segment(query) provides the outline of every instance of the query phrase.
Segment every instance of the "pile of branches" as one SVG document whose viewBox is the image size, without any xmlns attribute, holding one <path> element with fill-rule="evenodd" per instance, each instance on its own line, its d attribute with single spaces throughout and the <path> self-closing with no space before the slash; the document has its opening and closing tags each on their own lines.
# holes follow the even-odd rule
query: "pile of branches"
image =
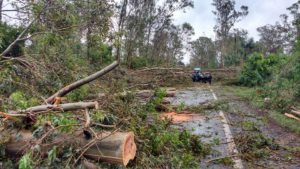
<svg viewBox="0 0 300 169">
<path fill-rule="evenodd" d="M 99 101 L 79 102 L 61 104 L 62 101 L 65 95 L 85 84 L 89 83 L 113 70 L 118 66 L 118 62 L 115 61 L 103 69 L 91 75 L 64 87 L 51 96 L 44 100 L 44 104 L 21 110 L 5 112 L 0 112 L 0 146 L 4 146 L 6 156 L 8 157 L 19 158 L 30 152 L 38 150 L 38 153 L 41 158 L 49 157 L 49 153 L 58 146 L 65 147 L 71 147 L 72 144 L 81 148 L 76 154 L 79 154 L 74 159 L 74 165 L 77 165 L 84 157 L 92 160 L 101 161 L 113 164 L 119 164 L 126 166 L 130 160 L 134 159 L 136 152 L 136 145 L 134 141 L 134 136 L 133 132 L 121 132 L 117 125 L 112 125 L 100 124 L 92 122 L 90 115 L 90 110 L 93 109 L 97 110 L 101 104 Z M 50 113 L 57 115 L 57 113 L 64 113 L 68 111 L 76 111 L 80 110 L 83 112 L 84 118 L 76 118 L 82 122 L 72 125 L 62 125 L 54 127 L 50 122 L 45 123 L 41 133 L 33 132 L 27 130 L 33 127 L 37 122 L 38 117 Z M 50 138 L 56 131 L 64 127 L 71 127 L 76 125 L 78 130 L 77 130 L 71 134 L 56 133 L 54 138 Z M 95 124 L 106 129 L 98 134 L 92 127 Z M 21 123 L 22 128 L 18 127 L 17 123 Z M 86 167 L 91 169 L 91 166 Z M 90 162 L 88 165 L 92 165 Z"/>
</svg>

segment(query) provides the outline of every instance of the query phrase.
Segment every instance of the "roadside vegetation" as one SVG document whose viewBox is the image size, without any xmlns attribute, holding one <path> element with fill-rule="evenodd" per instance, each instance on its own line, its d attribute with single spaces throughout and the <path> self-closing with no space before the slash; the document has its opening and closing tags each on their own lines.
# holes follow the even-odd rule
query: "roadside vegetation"
<svg viewBox="0 0 300 169">
<path fill-rule="evenodd" d="M 138 155 L 126 167 L 131 168 L 199 168 L 199 163 L 212 152 L 212 144 L 223 144 L 216 137 L 211 145 L 202 142 L 201 137 L 192 134 L 188 131 L 176 129 L 171 126 L 171 121 L 160 118 L 161 111 L 167 112 L 174 111 L 178 113 L 186 111 L 203 114 L 219 110 L 227 111 L 230 107 L 227 100 L 189 107 L 183 102 L 175 108 L 170 105 L 161 107 L 167 92 L 160 87 L 176 87 L 177 89 L 195 86 L 190 77 L 192 68 L 199 67 L 203 70 L 211 71 L 213 75 L 213 84 L 220 81 L 225 89 L 248 101 L 261 111 L 266 112 L 266 116 L 291 131 L 300 134 L 299 117 L 292 119 L 285 115 L 293 110 L 300 111 L 300 1 L 291 5 L 288 9 L 291 18 L 284 14 L 280 16 L 281 20 L 273 25 L 267 25 L 257 28 L 260 40 L 256 41 L 248 35 L 247 30 L 234 26 L 249 14 L 248 7 L 243 5 L 237 8 L 235 0 L 212 0 L 213 12 L 216 22 L 214 29 L 215 39 L 204 36 L 194 38 L 195 32 L 193 26 L 189 23 L 176 24 L 174 20 L 177 13 L 186 11 L 194 7 L 195 0 L 133 0 L 87 0 L 32 1 L 24 0 L 4 1 L 0 0 L 0 167 L 25 169 L 38 168 L 83 168 L 87 160 L 80 153 L 83 149 L 77 145 L 64 146 L 56 145 L 42 154 L 40 145 L 33 146 L 16 159 L 8 157 L 5 146 L 13 140 L 12 135 L 1 135 L 6 132 L 27 130 L 36 139 L 43 138 L 40 144 L 49 144 L 59 135 L 73 135 L 77 131 L 84 132 L 87 127 L 83 127 L 90 117 L 93 135 L 97 132 L 134 132 Z M 278 150 L 274 141 L 260 134 L 246 133 L 237 139 L 242 153 L 251 152 L 242 156 L 244 160 L 254 161 L 255 159 L 268 156 L 272 150 Z M 48 97 L 72 83 L 82 79 L 100 70 L 111 63 L 116 63 L 115 70 L 97 78 L 93 82 L 82 85 L 71 92 L 48 102 Z M 92 101 L 101 103 L 99 109 L 97 104 L 90 110 L 88 119 L 83 119 L 83 111 L 56 111 L 62 103 L 81 102 Z M 156 92 L 142 103 L 136 96 L 136 91 L 151 90 Z M 37 105 L 50 106 L 45 112 L 33 114 L 24 110 Z M 243 130 L 256 131 L 255 123 L 242 121 L 240 125 Z M 106 168 L 120 168 L 121 165 L 94 162 L 96 166 Z M 226 157 L 213 162 L 229 165 L 233 163 L 232 158 Z M 190 64 L 186 65 L 182 62 L 188 53 L 191 57 Z M 299 155 L 299 146 L 287 150 Z M 233 75 L 240 70 L 238 79 Z M 21 117 L 8 115 L 21 113 Z M 13 13 L 17 16 L 9 16 Z M 57 106 L 53 110 L 51 106 Z"/>
</svg>

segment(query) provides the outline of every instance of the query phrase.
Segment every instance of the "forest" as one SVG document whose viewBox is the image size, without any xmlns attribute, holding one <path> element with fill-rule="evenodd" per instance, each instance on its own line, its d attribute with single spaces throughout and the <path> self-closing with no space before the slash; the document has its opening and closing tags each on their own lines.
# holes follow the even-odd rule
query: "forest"
<svg viewBox="0 0 300 169">
<path fill-rule="evenodd" d="M 246 26 L 242 28 L 238 24 L 255 11 L 245 4 L 241 6 L 238 0 L 210 0 L 210 15 L 214 17 L 214 37 L 197 34 L 193 23 L 185 22 L 178 24 L 176 17 L 196 8 L 197 0 L 109 0 L 0 0 L 0 169 L 67 168 L 89 169 L 106 168 L 252 168 L 300 168 L 300 0 L 293 3 L 281 0 L 288 6 L 275 23 L 263 25 L 255 29 L 259 37 L 252 37 Z M 193 82 L 192 77 L 196 72 L 210 75 L 210 83 Z"/>
</svg>

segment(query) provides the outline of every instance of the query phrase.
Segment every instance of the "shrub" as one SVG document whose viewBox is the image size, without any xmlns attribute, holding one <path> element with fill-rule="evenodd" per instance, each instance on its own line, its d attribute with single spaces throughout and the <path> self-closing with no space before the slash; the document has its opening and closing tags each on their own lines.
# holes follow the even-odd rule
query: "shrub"
<svg viewBox="0 0 300 169">
<path fill-rule="evenodd" d="M 148 66 L 148 59 L 144 57 L 136 57 L 134 59 L 133 57 L 131 64 L 129 66 L 131 67 L 129 68 L 136 69 Z"/>
<path fill-rule="evenodd" d="M 240 78 L 240 82 L 242 85 L 249 86 L 254 86 L 261 85 L 271 80 L 271 76 L 279 65 L 280 65 L 285 62 L 284 61 L 286 57 L 276 54 L 272 54 L 266 57 L 259 53 L 253 53 L 255 54 L 251 55 L 249 59 L 244 66 L 241 73 Z"/>
<path fill-rule="evenodd" d="M 71 92 L 68 96 L 68 100 L 75 101 L 81 101 L 88 96 L 91 89 L 90 89 L 89 85 L 86 85 L 82 86 L 79 88 Z"/>
</svg>

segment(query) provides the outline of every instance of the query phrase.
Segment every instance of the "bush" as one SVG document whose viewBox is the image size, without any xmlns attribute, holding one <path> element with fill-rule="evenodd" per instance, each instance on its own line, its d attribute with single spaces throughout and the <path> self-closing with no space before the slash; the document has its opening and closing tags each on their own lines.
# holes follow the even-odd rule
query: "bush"
<svg viewBox="0 0 300 169">
<path fill-rule="evenodd" d="M 20 33 L 20 28 L 15 28 L 17 27 L 10 26 L 5 23 L 0 23 L 0 52 L 2 53 L 17 37 Z M 10 56 L 17 57 L 21 55 L 22 55 L 23 51 L 22 50 L 22 46 L 24 46 L 24 42 L 20 42 L 13 46 L 12 50 L 8 53 L 5 55 Z"/>
<path fill-rule="evenodd" d="M 149 62 L 147 58 L 143 57 L 137 57 L 133 58 L 133 59 L 130 65 L 129 64 L 130 68 L 135 69 L 136 69 L 148 66 L 148 62 Z"/>
<path fill-rule="evenodd" d="M 29 107 L 34 106 L 39 104 L 39 99 L 35 97 L 31 96 L 32 97 L 26 97 L 25 93 L 21 91 L 17 91 L 13 93 L 12 93 L 9 98 L 10 98 L 10 103 L 11 109 L 25 109 Z"/>
<path fill-rule="evenodd" d="M 279 67 L 279 73 L 273 75 L 273 79 L 271 83 L 269 83 L 266 87 L 272 100 L 272 105 L 273 107 L 282 111 L 286 111 L 288 110 L 290 106 L 294 105 L 299 101 L 300 97 L 300 54 L 296 53 L 291 56 L 287 58 L 287 62 L 282 66 Z"/>
<path fill-rule="evenodd" d="M 280 56 L 282 55 L 272 54 L 266 57 L 259 53 L 253 53 L 255 54 L 251 55 L 249 59 L 244 66 L 241 73 L 240 78 L 240 82 L 242 85 L 249 86 L 253 86 L 262 85 L 271 80 L 271 75 L 275 72 L 277 67 L 283 63 L 284 63 L 286 57 Z"/>
<path fill-rule="evenodd" d="M 82 86 L 79 88 L 71 92 L 68 96 L 68 100 L 75 101 L 81 101 L 88 96 L 91 90 L 89 86 L 90 85 L 86 85 Z"/>
</svg>

